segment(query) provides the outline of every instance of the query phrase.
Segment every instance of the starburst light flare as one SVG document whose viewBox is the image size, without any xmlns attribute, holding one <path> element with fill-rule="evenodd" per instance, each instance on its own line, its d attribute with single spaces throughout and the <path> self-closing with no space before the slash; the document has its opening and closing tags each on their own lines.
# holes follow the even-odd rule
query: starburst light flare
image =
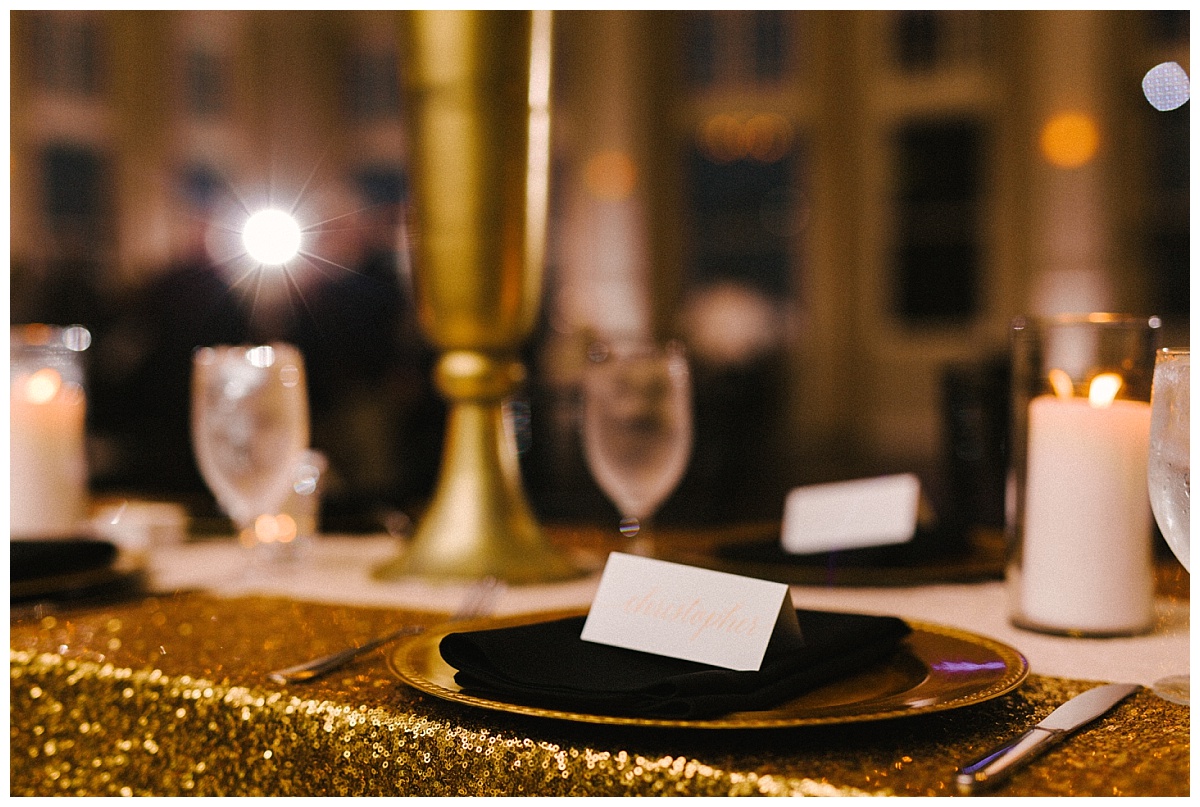
<svg viewBox="0 0 1200 807">
<path fill-rule="evenodd" d="M 247 221 L 242 232 L 243 242 L 250 255 L 261 264 L 276 265 L 285 263 L 297 255 L 301 242 L 301 229 L 294 218 L 281 210 L 273 209 L 266 209 L 254 213 Z"/>
</svg>

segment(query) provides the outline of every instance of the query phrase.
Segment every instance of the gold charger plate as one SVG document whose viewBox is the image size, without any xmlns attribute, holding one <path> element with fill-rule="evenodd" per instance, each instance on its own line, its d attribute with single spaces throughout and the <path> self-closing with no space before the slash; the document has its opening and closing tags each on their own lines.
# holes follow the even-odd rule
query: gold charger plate
<svg viewBox="0 0 1200 807">
<path fill-rule="evenodd" d="M 809 691 L 770 710 L 738 712 L 715 718 L 688 720 L 580 713 L 550 709 L 470 694 L 453 681 L 456 670 L 443 660 L 438 649 L 441 639 L 449 633 L 517 626 L 586 614 L 586 610 L 528 614 L 444 625 L 408 639 L 388 656 L 389 669 L 405 683 L 442 700 L 500 712 L 596 724 L 669 728 L 714 729 L 783 728 L 881 720 L 949 710 L 983 702 L 1012 691 L 1028 676 L 1028 662 L 1018 651 L 1002 643 L 961 630 L 909 620 L 912 631 L 894 655 L 860 673 Z"/>
</svg>

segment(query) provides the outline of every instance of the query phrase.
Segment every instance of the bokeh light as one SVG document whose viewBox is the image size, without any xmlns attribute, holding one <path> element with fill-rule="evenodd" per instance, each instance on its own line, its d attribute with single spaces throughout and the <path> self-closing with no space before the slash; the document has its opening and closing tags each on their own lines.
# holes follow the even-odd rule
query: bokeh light
<svg viewBox="0 0 1200 807">
<path fill-rule="evenodd" d="M 62 385 L 62 380 L 60 374 L 52 368 L 44 368 L 32 374 L 25 387 L 25 396 L 30 403 L 39 404 L 45 404 L 52 400 L 57 394 Z"/>
<path fill-rule="evenodd" d="M 275 363 L 275 353 L 273 348 L 269 345 L 259 345 L 248 349 L 246 353 L 246 360 L 253 366 L 259 368 L 269 368 Z"/>
<path fill-rule="evenodd" d="M 728 113 L 720 113 L 709 118 L 701 127 L 699 134 L 700 149 L 709 160 L 721 164 L 747 158 L 764 163 L 776 162 L 786 156 L 791 147 L 794 136 L 793 127 L 785 117 L 776 113 L 757 114 L 744 121 Z"/>
<path fill-rule="evenodd" d="M 1190 99 L 1190 80 L 1185 70 L 1178 63 L 1171 61 L 1157 65 L 1146 73 L 1142 82 L 1143 93 L 1152 106 L 1160 111 L 1170 111 L 1178 108 Z"/>
<path fill-rule="evenodd" d="M 264 514 L 257 517 L 254 523 L 253 531 L 255 541 L 259 543 L 288 543 L 295 539 L 298 529 L 295 520 L 288 514 L 273 515 L 269 514 Z"/>
<path fill-rule="evenodd" d="M 760 162 L 769 163 L 781 160 L 787 153 L 792 143 L 792 126 L 782 115 L 771 113 L 754 116 L 747 121 L 744 128 L 744 136 L 747 153 L 752 158 Z"/>
<path fill-rule="evenodd" d="M 1052 165 L 1062 168 L 1076 168 L 1085 165 L 1095 157 L 1099 149 L 1100 138 L 1098 125 L 1090 115 L 1077 112 L 1064 112 L 1053 115 L 1041 130 L 1040 145 L 1043 157 Z"/>
<path fill-rule="evenodd" d="M 247 221 L 243 230 L 243 242 L 251 257 L 263 264 L 276 265 L 285 263 L 298 253 L 301 241 L 301 230 L 294 218 L 282 211 L 275 209 L 266 209 L 255 213 Z"/>
<path fill-rule="evenodd" d="M 700 136 L 701 149 L 710 160 L 717 163 L 727 163 L 741 158 L 745 154 L 741 139 L 741 125 L 732 115 L 719 114 L 712 117 L 703 125 Z"/>
<path fill-rule="evenodd" d="M 81 352 L 85 350 L 90 346 L 92 338 L 89 330 L 83 326 L 73 325 L 64 329 L 62 339 L 64 346 L 68 349 L 77 352 Z"/>
<path fill-rule="evenodd" d="M 584 172 L 585 184 L 591 194 L 597 198 L 617 201 L 629 198 L 637 184 L 637 168 L 631 157 L 623 151 L 615 150 L 606 150 L 595 154 L 586 161 Z"/>
</svg>

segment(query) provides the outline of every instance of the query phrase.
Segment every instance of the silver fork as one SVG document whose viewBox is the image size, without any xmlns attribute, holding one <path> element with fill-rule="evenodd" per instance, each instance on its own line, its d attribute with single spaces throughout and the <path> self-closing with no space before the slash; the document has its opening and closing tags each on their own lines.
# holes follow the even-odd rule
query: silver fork
<svg viewBox="0 0 1200 807">
<path fill-rule="evenodd" d="M 363 644 L 293 666 L 269 672 L 268 679 L 279 684 L 308 682 L 335 670 L 361 655 L 401 638 L 423 632 L 426 628 L 419 626 L 409 626 L 371 640 Z M 462 621 L 487 614 L 493 606 L 495 600 L 504 589 L 504 582 L 493 577 L 486 577 L 473 584 L 457 609 L 450 618 L 450 622 Z"/>
</svg>

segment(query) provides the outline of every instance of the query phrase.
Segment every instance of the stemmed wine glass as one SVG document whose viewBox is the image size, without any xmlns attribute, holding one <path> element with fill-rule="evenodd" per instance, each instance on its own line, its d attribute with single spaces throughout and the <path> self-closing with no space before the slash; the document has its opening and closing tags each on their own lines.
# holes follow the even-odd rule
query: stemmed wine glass
<svg viewBox="0 0 1200 807">
<path fill-rule="evenodd" d="M 1152 387 L 1152 410 L 1148 477 L 1151 505 L 1160 530 L 1175 555 L 1190 574 L 1190 545 L 1189 541 L 1190 513 L 1190 349 L 1164 348 L 1157 352 Z M 1154 691 L 1165 699 L 1190 706 L 1190 685 L 1188 675 L 1171 675 L 1154 683 Z"/>
<path fill-rule="evenodd" d="M 620 531 L 625 538 L 635 539 L 630 549 L 633 554 L 652 555 L 652 544 L 645 534 L 645 524 L 679 483 L 687 467 L 692 447 L 692 415 L 690 373 L 683 345 L 674 341 L 662 345 L 650 340 L 626 340 L 592 344 L 583 376 L 583 442 L 586 461 L 593 477 L 621 513 Z"/>
<path fill-rule="evenodd" d="M 200 347 L 193 356 L 191 428 L 193 447 L 202 476 L 222 509 L 235 522 L 242 544 L 253 548 L 273 539 L 280 529 L 276 518 L 293 489 L 297 466 L 309 446 L 309 418 L 304 363 L 300 352 L 293 345 L 276 343 L 259 345 Z"/>
</svg>

